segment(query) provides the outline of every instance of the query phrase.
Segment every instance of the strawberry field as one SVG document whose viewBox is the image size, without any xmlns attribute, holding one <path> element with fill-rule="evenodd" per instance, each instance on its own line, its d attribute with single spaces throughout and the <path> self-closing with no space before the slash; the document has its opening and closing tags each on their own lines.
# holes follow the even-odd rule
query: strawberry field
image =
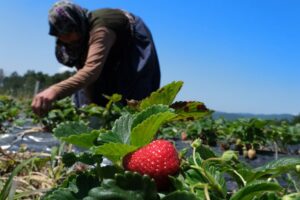
<svg viewBox="0 0 300 200">
<path fill-rule="evenodd" d="M 27 100 L 18 100 L 5 96 L 0 96 L 0 155 L 0 199 L 89 200 L 105 199 L 110 200 L 246 200 L 258 199 L 267 200 L 283 199 L 288 200 L 300 199 L 300 123 L 284 121 L 254 119 L 242 119 L 230 121 L 221 118 L 217 119 L 212 118 L 213 109 L 207 108 L 203 102 L 191 101 L 174 101 L 183 84 L 181 81 L 168 84 L 141 101 L 129 100 L 126 106 L 120 104 L 121 96 L 116 94 L 108 98 L 110 102 L 104 107 L 90 105 L 77 109 L 72 103 L 71 99 L 67 98 L 57 102 L 47 116 L 39 118 L 32 114 Z"/>
</svg>

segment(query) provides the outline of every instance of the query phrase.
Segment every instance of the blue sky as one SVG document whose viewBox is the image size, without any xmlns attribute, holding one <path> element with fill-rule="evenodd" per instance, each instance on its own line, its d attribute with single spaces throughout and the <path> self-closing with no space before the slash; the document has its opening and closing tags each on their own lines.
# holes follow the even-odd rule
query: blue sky
<svg viewBox="0 0 300 200">
<path fill-rule="evenodd" d="M 174 80 L 182 80 L 185 84 L 176 100 L 196 100 L 204 102 L 210 109 L 228 112 L 269 113 L 287 113 L 300 114 L 300 0 L 213 0 L 209 1 L 203 0 L 183 1 L 179 0 L 169 1 L 153 0 L 149 1 L 117 0 L 99 0 L 95 1 L 79 0 L 73 1 L 91 10 L 105 7 L 120 8 L 125 9 L 142 17 L 151 30 L 155 41 L 160 60 L 162 75 L 162 86 Z M 6 74 L 16 71 L 21 74 L 30 69 L 51 74 L 58 72 L 61 67 L 57 62 L 54 55 L 54 39 L 48 35 L 47 13 L 52 4 L 57 1 L 51 0 L 0 0 L 0 68 L 4 69 Z"/>
</svg>

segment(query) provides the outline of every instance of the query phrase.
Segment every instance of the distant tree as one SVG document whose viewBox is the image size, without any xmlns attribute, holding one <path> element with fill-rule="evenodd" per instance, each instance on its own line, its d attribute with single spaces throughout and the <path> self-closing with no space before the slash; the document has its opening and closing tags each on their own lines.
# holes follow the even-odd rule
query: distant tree
<svg viewBox="0 0 300 200">
<path fill-rule="evenodd" d="M 13 72 L 9 77 L 5 77 L 3 82 L 4 88 L 7 92 L 10 95 L 15 96 L 19 96 L 18 91 L 23 88 L 23 83 L 22 78 L 17 72 Z"/>
<path fill-rule="evenodd" d="M 0 87 L 3 87 L 4 74 L 4 70 L 0 68 Z"/>
<path fill-rule="evenodd" d="M 300 123 L 300 113 L 294 117 L 292 121 L 292 124 L 295 124 Z"/>
<path fill-rule="evenodd" d="M 37 81 L 39 81 L 39 90 L 42 90 L 54 84 L 66 79 L 74 74 L 74 72 L 71 72 L 67 71 L 62 73 L 58 73 L 50 76 L 50 75 L 40 72 L 36 72 L 32 70 L 28 70 L 23 76 L 19 75 L 17 72 L 13 72 L 10 76 L 4 76 L 3 70 L 2 69 L 3 82 L 2 80 L 3 86 L 4 87 L 0 87 L 0 93 L 3 94 L 12 95 L 16 97 L 22 96 L 23 97 L 27 97 L 31 98 L 33 94 L 35 87 Z M 1 69 L 0 71 L 0 80 L 1 78 Z M 0 82 L 1 84 L 1 79 Z"/>
</svg>

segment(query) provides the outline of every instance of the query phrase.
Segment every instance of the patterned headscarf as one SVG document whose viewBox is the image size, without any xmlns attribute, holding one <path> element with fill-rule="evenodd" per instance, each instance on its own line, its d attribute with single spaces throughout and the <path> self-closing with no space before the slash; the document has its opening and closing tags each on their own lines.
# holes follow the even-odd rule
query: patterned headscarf
<svg viewBox="0 0 300 200">
<path fill-rule="evenodd" d="M 56 45 L 56 56 L 59 62 L 65 65 L 70 67 L 82 65 L 84 54 L 84 50 L 87 48 L 81 48 L 86 46 L 86 44 L 88 37 L 88 11 L 85 9 L 69 1 L 59 1 L 53 5 L 53 7 L 49 10 L 49 14 L 48 16 L 50 28 L 49 34 L 54 36 L 58 36 L 66 34 L 73 32 L 79 33 L 82 39 L 75 44 L 69 45 L 71 44 L 66 44 L 61 41 L 57 40 Z"/>
<path fill-rule="evenodd" d="M 83 33 L 86 31 L 87 27 L 87 10 L 69 1 L 60 1 L 56 3 L 55 3 L 51 9 L 49 11 L 49 16 L 48 14 L 49 19 L 50 29 L 49 34 L 52 35 L 57 36 L 61 35 L 75 31 L 76 32 Z"/>
</svg>

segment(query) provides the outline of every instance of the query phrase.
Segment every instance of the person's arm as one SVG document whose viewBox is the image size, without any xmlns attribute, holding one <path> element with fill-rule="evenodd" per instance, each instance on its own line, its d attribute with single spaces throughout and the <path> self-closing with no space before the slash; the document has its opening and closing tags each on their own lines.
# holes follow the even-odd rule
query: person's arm
<svg viewBox="0 0 300 200">
<path fill-rule="evenodd" d="M 103 66 L 111 48 L 115 41 L 116 37 L 115 33 L 111 30 L 104 27 L 102 27 L 97 29 L 90 34 L 90 38 L 87 59 L 83 68 L 79 70 L 75 75 L 59 83 L 52 86 L 52 87 L 57 93 L 59 98 L 62 98 L 68 96 L 73 93 L 77 90 L 85 87 L 97 80 L 103 68 Z"/>
<path fill-rule="evenodd" d="M 66 80 L 60 82 L 52 86 L 41 92 L 35 96 L 32 102 L 32 108 L 35 113 L 39 115 L 42 115 L 50 110 L 52 102 L 58 99 L 68 96 L 73 93 L 78 89 L 83 88 L 87 86 L 96 80 L 100 75 L 107 57 L 111 48 L 116 40 L 116 36 L 114 32 L 106 27 L 101 27 L 96 29 L 90 33 L 89 45 L 87 58 L 84 66 L 82 69 L 78 70 L 76 74 Z"/>
</svg>

